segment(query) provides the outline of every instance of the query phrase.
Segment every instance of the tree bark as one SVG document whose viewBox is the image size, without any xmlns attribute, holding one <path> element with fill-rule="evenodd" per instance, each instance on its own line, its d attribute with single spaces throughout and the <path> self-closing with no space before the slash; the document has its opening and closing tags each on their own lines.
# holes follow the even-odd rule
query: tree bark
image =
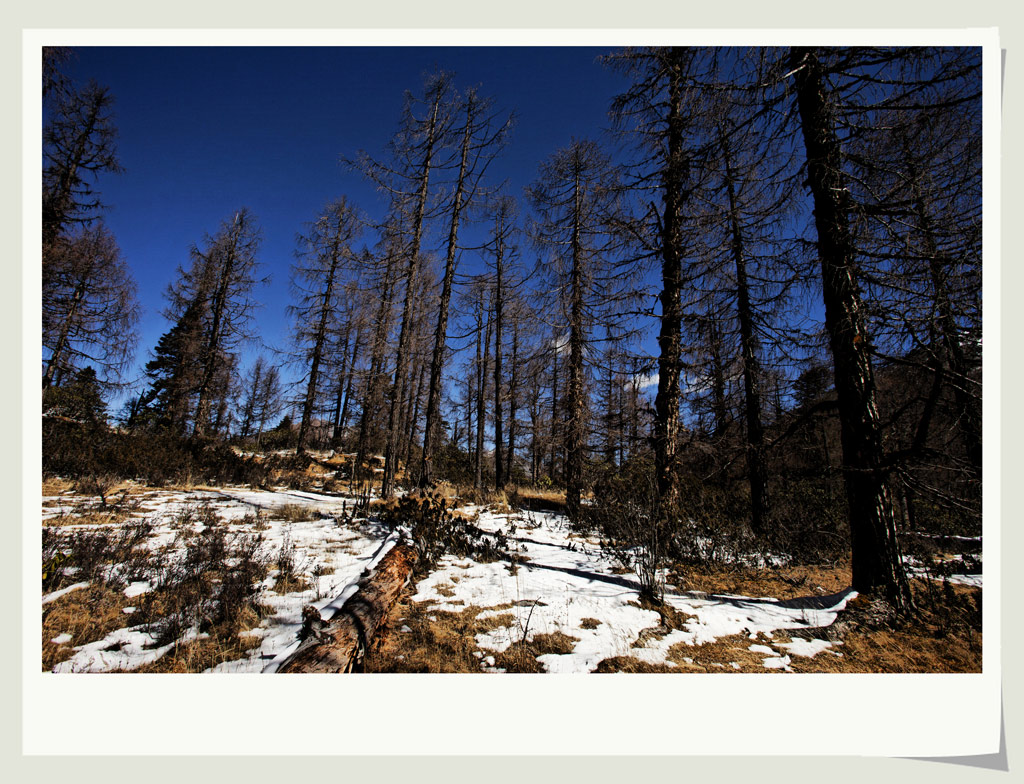
<svg viewBox="0 0 1024 784">
<path fill-rule="evenodd" d="M 825 88 L 823 68 L 813 49 L 798 47 L 791 52 L 791 66 L 795 73 L 796 97 L 807 155 L 808 183 L 812 193 L 822 275 L 825 319 L 835 366 L 835 382 L 841 424 L 843 467 L 851 530 L 853 589 L 866 594 L 882 594 L 899 612 L 912 608 L 913 602 L 903 565 L 896 530 L 894 504 L 888 477 L 882 466 L 883 456 L 875 384 L 856 271 L 855 250 L 849 226 L 849 194 L 843 183 L 841 150 Z"/>
<path fill-rule="evenodd" d="M 681 206 L 685 197 L 683 189 L 687 173 L 687 163 L 683 150 L 682 83 L 681 64 L 674 62 L 677 54 L 673 49 L 671 72 L 669 76 L 666 138 L 667 154 L 662 175 L 661 265 L 662 269 L 661 316 L 659 336 L 658 387 L 655 399 L 655 416 L 653 440 L 657 488 L 662 504 L 669 508 L 674 507 L 678 494 L 678 472 L 676 461 L 679 428 L 682 310 Z"/>
<path fill-rule="evenodd" d="M 459 172 L 453 202 L 447 247 L 446 260 L 431 362 L 421 466 L 420 487 L 428 487 L 433 480 L 432 459 L 440 429 L 441 375 L 447 343 L 447 330 L 450 303 L 456 263 L 458 233 L 463 205 L 464 191 L 472 132 L 473 101 L 471 96 L 467 103 L 467 114 L 461 149 Z"/>
<path fill-rule="evenodd" d="M 739 324 L 744 387 L 744 397 L 747 432 L 746 457 L 751 496 L 751 529 L 755 535 L 764 535 L 769 506 L 764 451 L 764 431 L 761 418 L 760 367 L 758 358 L 744 248 L 744 240 L 740 222 L 740 209 L 737 199 L 727 137 L 720 131 L 729 205 L 731 242 L 736 274 L 737 316 Z"/>
<path fill-rule="evenodd" d="M 393 547 L 384 557 L 373 572 L 360 579 L 359 589 L 338 611 L 333 618 L 325 623 L 319 619 L 319 613 L 307 616 L 306 627 L 309 634 L 297 650 L 278 667 L 277 673 L 348 673 L 357 669 L 374 636 L 410 580 L 417 558 L 415 550 L 407 545 L 400 544 Z"/>
</svg>

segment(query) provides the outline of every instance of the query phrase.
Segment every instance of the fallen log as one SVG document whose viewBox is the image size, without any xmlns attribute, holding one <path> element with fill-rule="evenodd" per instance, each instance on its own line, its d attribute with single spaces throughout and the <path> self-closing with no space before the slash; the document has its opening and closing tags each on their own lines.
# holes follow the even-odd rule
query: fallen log
<svg viewBox="0 0 1024 784">
<path fill-rule="evenodd" d="M 275 670 L 280 673 L 350 673 L 360 662 L 375 634 L 409 581 L 417 558 L 415 550 L 407 545 L 398 543 L 387 553 L 375 568 L 359 580 L 358 589 L 329 620 L 323 620 L 316 608 L 308 607 L 303 612 L 303 643 Z"/>
</svg>

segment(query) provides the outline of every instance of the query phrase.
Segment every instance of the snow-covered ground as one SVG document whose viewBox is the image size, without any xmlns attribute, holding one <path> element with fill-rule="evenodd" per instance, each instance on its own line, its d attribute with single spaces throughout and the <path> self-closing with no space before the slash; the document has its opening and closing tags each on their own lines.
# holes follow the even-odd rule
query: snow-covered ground
<svg viewBox="0 0 1024 784">
<path fill-rule="evenodd" d="M 851 592 L 782 601 L 774 598 L 686 593 L 667 586 L 665 601 L 686 619 L 672 631 L 662 625 L 659 613 L 640 606 L 640 586 L 634 574 L 625 574 L 595 540 L 571 532 L 564 516 L 536 512 L 496 513 L 483 508 L 466 507 L 482 530 L 505 533 L 519 563 L 515 566 L 506 561 L 484 563 L 444 556 L 434 571 L 414 585 L 412 601 L 431 603 L 431 610 L 461 612 L 470 606 L 480 608 L 478 618 L 512 615 L 515 621 L 477 636 L 482 669 L 494 671 L 494 653 L 539 634 L 562 633 L 573 640 L 571 652 L 542 654 L 538 659 L 548 673 L 592 672 L 603 659 L 628 655 L 650 664 L 677 665 L 668 659 L 669 649 L 681 643 L 692 646 L 739 634 L 748 637 L 750 652 L 761 656 L 764 668 L 789 670 L 793 657 L 840 653 L 822 639 L 774 642 L 773 632 L 829 626 L 855 593 Z M 138 514 L 155 523 L 147 547 L 181 548 L 179 533 L 182 518 L 199 504 L 209 504 L 220 519 L 241 533 L 260 531 L 270 552 L 291 543 L 296 563 L 312 584 L 307 590 L 281 595 L 273 591 L 275 572 L 267 578 L 261 601 L 274 611 L 248 634 L 260 636 L 260 644 L 243 659 L 218 665 L 216 672 L 270 672 L 296 644 L 304 605 L 314 605 L 327 617 L 354 591 L 354 581 L 380 558 L 396 538 L 380 526 L 340 523 L 336 517 L 352 500 L 300 491 L 268 492 L 237 488 L 185 492 L 157 491 L 143 497 Z M 73 656 L 55 667 L 58 672 L 91 672 L 135 668 L 164 654 L 142 626 L 116 630 L 103 639 L 76 648 Z M 44 521 L 67 512 L 72 504 L 62 497 L 58 505 L 43 506 Z M 133 582 L 124 591 L 129 598 L 150 590 L 145 582 Z M 42 598 L 45 604 L 88 583 L 76 583 Z M 289 520 L 273 519 L 272 509 L 290 505 Z M 980 574 L 962 578 L 980 586 Z M 53 639 L 67 645 L 67 636 L 59 633 Z M 75 530 L 63 518 L 62 531 Z"/>
<path fill-rule="evenodd" d="M 334 517 L 353 505 L 353 500 L 299 491 L 270 492 L 228 487 L 223 489 L 181 492 L 159 491 L 143 496 L 137 519 L 144 517 L 155 525 L 146 546 L 154 550 L 181 548 L 180 521 L 189 511 L 207 503 L 232 532 L 262 534 L 264 551 L 274 553 L 290 542 L 296 565 L 312 586 L 306 590 L 283 595 L 265 590 L 260 601 L 274 610 L 252 633 L 263 639 L 247 658 L 217 666 L 216 671 L 239 672 L 258 672 L 295 641 L 302 622 L 302 608 L 310 604 L 320 609 L 329 606 L 381 552 L 387 534 L 381 527 L 338 524 Z M 141 627 L 118 630 L 99 640 L 77 648 L 73 656 L 56 666 L 57 672 L 94 672 L 136 668 L 159 657 L 166 650 L 153 648 L 154 639 Z M 69 511 L 74 505 L 70 497 L 42 499 L 63 502 L 58 506 L 43 506 L 44 526 L 47 520 Z M 290 509 L 292 521 L 273 519 L 273 510 L 284 506 L 301 507 L 305 514 Z M 136 582 L 124 589 L 127 597 L 139 596 L 150 588 L 147 584 Z M 43 602 L 53 601 L 61 594 L 85 587 L 88 583 L 72 585 L 44 597 Z M 69 526 L 64 519 L 63 533 L 110 526 Z M 275 575 L 272 570 L 264 585 L 269 589 L 274 587 Z M 196 531 L 203 525 L 195 522 Z"/>
<path fill-rule="evenodd" d="M 523 560 L 515 570 L 505 562 L 481 563 L 463 559 L 445 557 L 434 572 L 418 583 L 413 600 L 434 602 L 437 609 L 458 612 L 469 606 L 506 608 L 481 612 L 480 618 L 512 613 L 516 622 L 477 636 L 480 649 L 502 651 L 521 640 L 558 632 L 577 639 L 570 654 L 544 654 L 538 659 L 549 673 L 591 672 L 602 659 L 628 655 L 651 664 L 665 663 L 670 648 L 678 643 L 698 645 L 741 633 L 754 640 L 778 630 L 829 626 L 854 593 L 784 602 L 775 599 L 690 594 L 669 590 L 665 598 L 672 608 L 690 616 L 683 629 L 648 635 L 640 648 L 634 645 L 644 631 L 661 625 L 660 613 L 640 607 L 640 585 L 632 574 L 617 574 L 616 561 L 603 554 L 595 541 L 571 534 L 564 516 L 541 513 L 496 514 L 481 509 L 477 525 L 487 531 L 504 531 Z M 788 655 L 765 647 L 765 668 L 787 667 Z M 816 644 L 792 644 L 791 655 L 813 655 L 830 646 L 822 640 Z"/>
</svg>

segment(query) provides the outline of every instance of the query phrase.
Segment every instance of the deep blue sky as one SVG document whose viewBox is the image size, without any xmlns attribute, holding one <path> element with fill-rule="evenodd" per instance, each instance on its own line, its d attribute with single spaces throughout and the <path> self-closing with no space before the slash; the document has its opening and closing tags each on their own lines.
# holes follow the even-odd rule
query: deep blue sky
<svg viewBox="0 0 1024 784">
<path fill-rule="evenodd" d="M 515 196 L 534 178 L 539 162 L 574 138 L 600 138 L 607 127 L 610 99 L 627 85 L 624 78 L 596 61 L 607 49 L 582 48 L 310 47 L 80 47 L 64 70 L 77 82 L 94 79 L 113 94 L 122 174 L 103 174 L 97 185 L 108 210 L 104 216 L 137 280 L 143 310 L 137 361 L 139 368 L 168 325 L 159 314 L 164 305 L 163 293 L 179 265 L 187 265 L 189 247 L 213 232 L 237 207 L 249 206 L 265 232 L 260 259 L 273 284 L 256 295 L 265 304 L 256 319 L 265 344 L 282 347 L 288 335 L 289 273 L 297 234 L 327 201 L 344 194 L 372 214 L 384 206 L 358 174 L 345 170 L 339 160 L 362 149 L 379 158 L 397 127 L 404 90 L 419 91 L 424 73 L 440 69 L 454 72 L 459 88 L 477 84 L 499 109 L 516 112 L 518 120 L 505 154 L 488 172 L 494 182 L 507 179 Z"/>
</svg>

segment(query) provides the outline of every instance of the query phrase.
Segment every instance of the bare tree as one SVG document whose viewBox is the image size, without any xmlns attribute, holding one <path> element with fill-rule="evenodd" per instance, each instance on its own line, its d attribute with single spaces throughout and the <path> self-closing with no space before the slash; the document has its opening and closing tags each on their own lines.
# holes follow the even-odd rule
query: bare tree
<svg viewBox="0 0 1024 784">
<path fill-rule="evenodd" d="M 257 254 L 261 239 L 261 233 L 252 214 L 244 207 L 222 224 L 216 235 L 207 238 L 204 249 L 192 246 L 192 264 L 188 270 L 179 269 L 179 280 L 168 289 L 170 305 L 166 315 L 176 322 L 191 310 L 201 321 L 201 339 L 195 355 L 183 358 L 197 369 L 195 392 L 196 401 L 192 424 L 194 435 L 203 436 L 209 431 L 214 383 L 218 368 L 241 343 L 251 338 L 251 320 L 256 303 L 252 298 L 253 289 L 259 281 L 255 278 L 258 268 Z"/>
<path fill-rule="evenodd" d="M 346 266 L 351 266 L 356 255 L 351 245 L 360 232 L 361 223 L 354 207 L 343 198 L 330 202 L 302 240 L 303 247 L 298 253 L 299 261 L 293 268 L 293 285 L 299 296 L 299 303 L 291 308 L 294 319 L 294 340 L 301 353 L 301 359 L 308 371 L 296 449 L 299 454 L 304 451 L 320 389 L 323 363 L 329 358 L 331 326 L 340 316 L 340 296 L 343 290 L 342 277 Z"/>
<path fill-rule="evenodd" d="M 64 235 L 55 243 L 43 281 L 42 302 L 42 344 L 45 355 L 42 383 L 44 389 L 71 377 L 74 370 L 88 364 L 100 370 L 101 381 L 116 382 L 133 358 L 136 339 L 134 330 L 139 314 L 134 281 L 111 233 L 100 223 L 71 235 Z"/>
<path fill-rule="evenodd" d="M 435 445 L 439 439 L 441 378 L 446 352 L 450 302 L 458 258 L 458 233 L 464 212 L 471 207 L 481 188 L 480 183 L 489 163 L 494 159 L 504 144 L 511 121 L 511 116 L 495 129 L 496 119 L 490 112 L 491 100 L 479 98 L 475 89 L 469 89 L 462 99 L 463 120 L 461 128 L 453 129 L 454 135 L 460 137 L 457 174 L 450 206 L 446 258 L 432 350 L 420 474 L 420 484 L 428 487 L 432 480 L 432 458 Z"/>
<path fill-rule="evenodd" d="M 897 536 L 893 497 L 884 465 L 873 369 L 857 274 L 858 264 L 850 226 L 850 196 L 844 177 L 842 147 L 837 134 L 837 121 L 826 80 L 827 69 L 817 50 L 798 46 L 791 51 L 789 65 L 795 81 L 795 94 L 807 156 L 808 183 L 814 202 L 814 215 L 821 266 L 826 327 L 830 337 L 842 433 L 843 467 L 849 511 L 853 559 L 853 588 L 864 593 L 881 593 L 900 611 L 914 606 L 903 565 Z"/>
<path fill-rule="evenodd" d="M 569 332 L 566 395 L 566 506 L 570 519 L 575 523 L 579 518 L 587 447 L 588 411 L 584 355 L 596 318 L 596 300 L 605 304 L 617 294 L 622 281 L 614 263 L 616 240 L 609 228 L 616 224 L 618 187 L 616 172 L 607 156 L 593 141 L 574 141 L 571 145 L 558 151 L 541 164 L 538 178 L 526 191 L 537 216 L 531 227 L 537 244 L 551 254 L 550 279 Z"/>
<path fill-rule="evenodd" d="M 94 185 L 96 177 L 103 171 L 118 172 L 122 170 L 116 154 L 117 133 L 112 114 L 113 99 L 108 90 L 92 82 L 77 91 L 66 86 L 62 89 L 53 89 L 58 82 L 52 70 L 49 77 L 50 90 L 45 89 L 49 116 L 43 134 L 42 239 L 45 265 L 49 252 L 60 235 L 77 225 L 88 224 L 95 220 L 102 206 Z"/>
<path fill-rule="evenodd" d="M 378 162 L 363 154 L 357 164 L 358 168 L 380 187 L 390 194 L 395 210 L 407 212 L 406 219 L 400 222 L 408 232 L 402 253 L 405 261 L 402 277 L 405 293 L 396 356 L 395 370 L 390 391 L 382 496 L 393 496 L 399 433 L 399 410 L 402 382 L 408 371 L 414 300 L 417 295 L 422 243 L 428 213 L 431 175 L 438 163 L 451 121 L 449 114 L 451 85 L 450 76 L 444 73 L 427 77 L 422 100 L 407 94 L 401 128 L 390 144 L 390 163 Z"/>
</svg>

